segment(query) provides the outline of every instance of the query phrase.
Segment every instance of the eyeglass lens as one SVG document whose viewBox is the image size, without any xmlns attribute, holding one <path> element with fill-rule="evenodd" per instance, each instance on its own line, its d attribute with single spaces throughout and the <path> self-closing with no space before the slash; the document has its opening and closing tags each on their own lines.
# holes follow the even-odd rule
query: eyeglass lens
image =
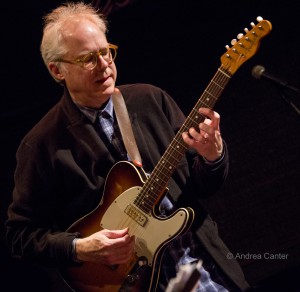
<svg viewBox="0 0 300 292">
<path fill-rule="evenodd" d="M 108 49 L 97 52 L 91 53 L 84 57 L 82 61 L 83 61 L 84 67 L 88 69 L 92 69 L 96 67 L 98 63 L 100 54 L 104 60 L 110 62 L 115 59 L 116 55 L 116 50 L 113 48 L 108 48 Z"/>
</svg>

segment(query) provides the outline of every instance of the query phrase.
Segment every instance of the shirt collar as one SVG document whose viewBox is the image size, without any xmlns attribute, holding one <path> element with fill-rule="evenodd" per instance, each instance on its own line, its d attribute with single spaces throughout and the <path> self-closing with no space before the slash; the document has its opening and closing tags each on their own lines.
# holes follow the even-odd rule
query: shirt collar
<svg viewBox="0 0 300 292">
<path fill-rule="evenodd" d="M 104 109 L 99 110 L 83 106 L 76 103 L 75 103 L 76 105 L 83 114 L 94 124 L 98 115 L 105 111 L 106 112 L 113 118 L 113 104 L 111 96 L 105 107 L 104 108 Z"/>
</svg>

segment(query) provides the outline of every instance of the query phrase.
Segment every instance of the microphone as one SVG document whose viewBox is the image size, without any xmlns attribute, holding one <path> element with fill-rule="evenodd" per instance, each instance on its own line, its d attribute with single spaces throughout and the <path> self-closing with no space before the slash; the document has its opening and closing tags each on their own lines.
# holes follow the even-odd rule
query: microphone
<svg viewBox="0 0 300 292">
<path fill-rule="evenodd" d="M 265 79 L 272 82 L 277 84 L 283 87 L 285 87 L 295 92 L 300 93 L 299 89 L 293 86 L 289 85 L 286 81 L 272 75 L 266 71 L 265 67 L 264 67 L 261 65 L 257 65 L 253 67 L 252 72 L 252 76 L 257 79 Z"/>
</svg>

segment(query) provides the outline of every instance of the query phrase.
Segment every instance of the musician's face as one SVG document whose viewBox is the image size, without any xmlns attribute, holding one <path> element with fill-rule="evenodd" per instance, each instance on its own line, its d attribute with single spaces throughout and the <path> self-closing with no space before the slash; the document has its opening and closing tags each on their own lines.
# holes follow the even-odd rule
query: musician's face
<svg viewBox="0 0 300 292">
<path fill-rule="evenodd" d="M 58 72 L 55 76 L 64 81 L 73 99 L 78 103 L 84 106 L 95 108 L 100 108 L 103 103 L 105 103 L 114 91 L 115 84 L 117 73 L 116 67 L 114 61 L 107 61 L 102 56 L 98 56 L 96 67 L 91 70 L 85 68 L 79 64 L 74 64 L 63 62 L 59 63 Z M 64 60 L 78 60 L 92 52 L 102 51 L 107 49 L 108 43 L 105 34 L 96 25 L 85 19 L 78 19 L 67 24 L 65 28 L 65 45 L 67 50 L 67 54 L 61 58 Z"/>
</svg>

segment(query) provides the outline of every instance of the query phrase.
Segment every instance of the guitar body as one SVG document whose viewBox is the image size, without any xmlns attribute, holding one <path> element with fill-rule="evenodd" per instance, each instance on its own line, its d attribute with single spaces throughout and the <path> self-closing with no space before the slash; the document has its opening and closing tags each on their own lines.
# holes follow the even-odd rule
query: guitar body
<svg viewBox="0 0 300 292">
<path fill-rule="evenodd" d="M 163 218 L 156 216 L 154 211 L 150 214 L 146 214 L 135 205 L 134 201 L 138 195 L 147 177 L 142 169 L 137 169 L 132 163 L 125 161 L 120 161 L 110 171 L 106 180 L 104 194 L 101 202 L 95 210 L 75 222 L 67 231 L 78 232 L 84 237 L 103 229 L 122 229 L 129 226 L 129 234 L 134 235 L 136 239 L 135 246 L 135 252 L 131 259 L 125 264 L 113 266 L 113 267 L 97 263 L 85 262 L 81 267 L 72 267 L 62 272 L 62 276 L 69 286 L 77 291 L 155 291 L 158 279 L 162 256 L 167 243 L 188 230 L 194 218 L 194 213 L 192 209 L 188 208 L 181 208 L 169 217 Z"/>
</svg>

